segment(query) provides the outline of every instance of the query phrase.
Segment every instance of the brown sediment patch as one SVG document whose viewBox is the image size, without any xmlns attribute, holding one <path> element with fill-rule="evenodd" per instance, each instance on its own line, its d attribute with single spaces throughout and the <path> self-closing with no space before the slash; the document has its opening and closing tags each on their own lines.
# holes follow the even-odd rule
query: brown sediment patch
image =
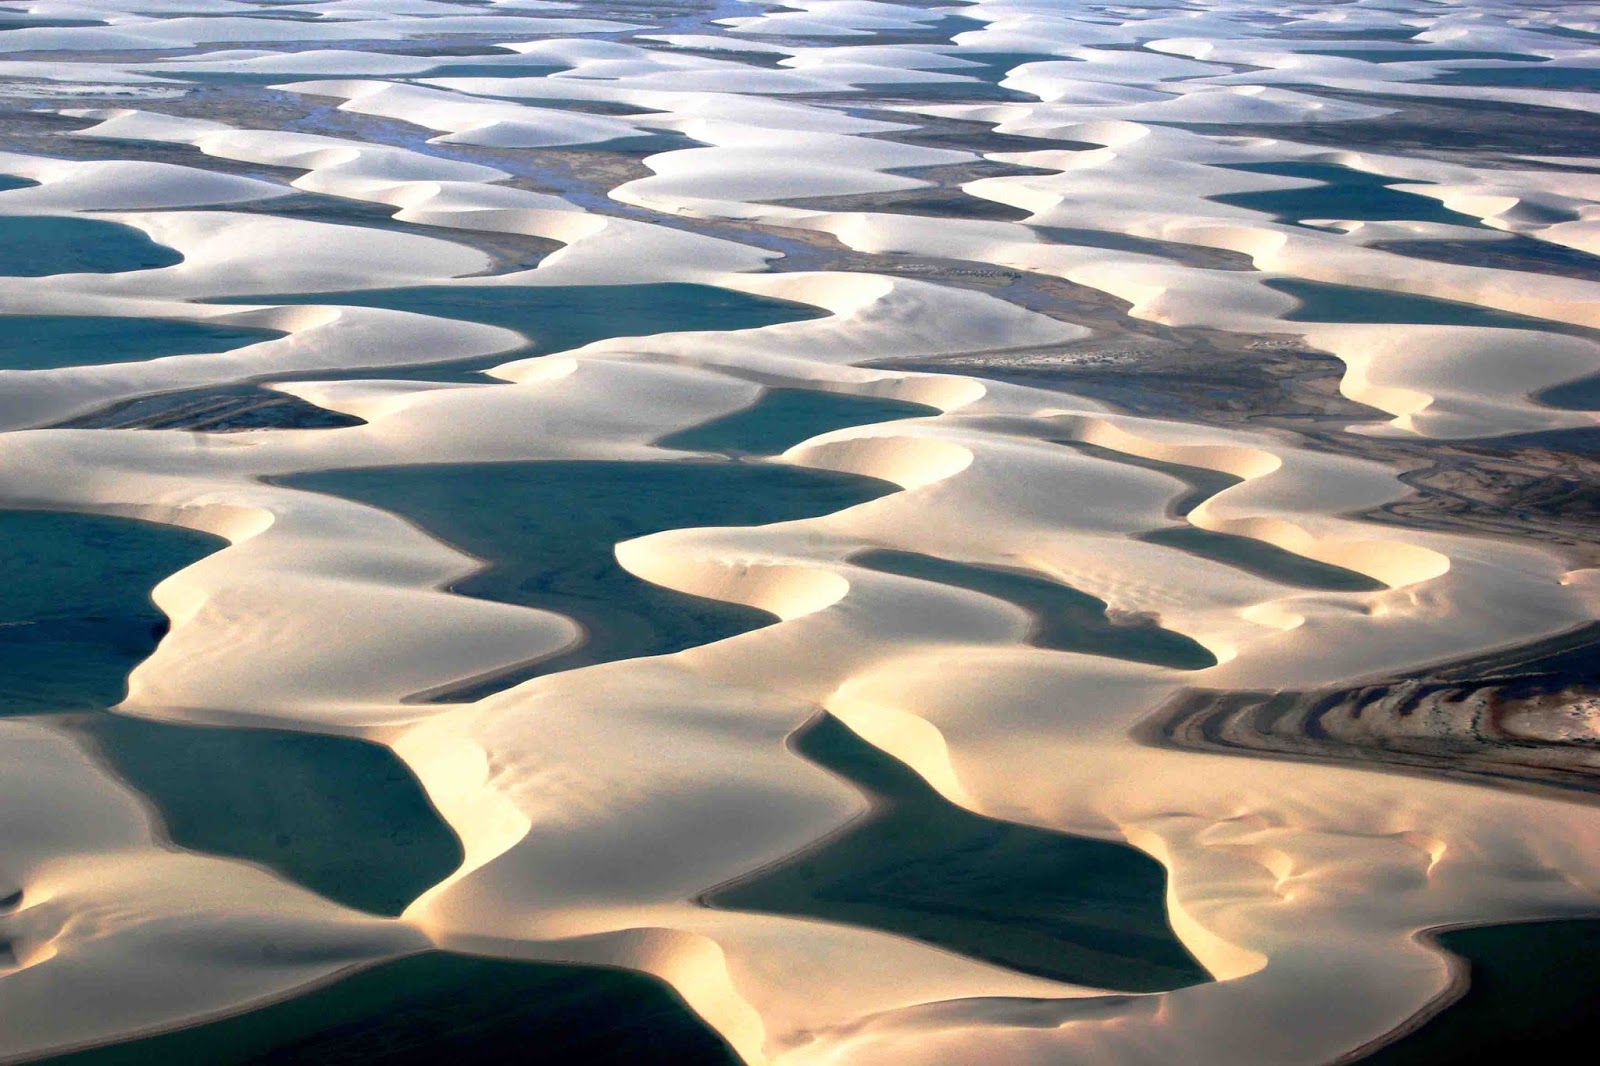
<svg viewBox="0 0 1600 1066">
<path fill-rule="evenodd" d="M 807 269 L 863 271 L 924 278 L 959 287 L 997 290 L 1007 301 L 1040 314 L 1090 329 L 1093 335 L 1080 341 L 1051 347 L 979 352 L 911 360 L 878 360 L 871 365 L 892 369 L 971 374 L 1093 397 L 1133 414 L 1230 426 L 1261 424 L 1305 432 L 1358 422 L 1388 421 L 1388 414 L 1343 396 L 1339 385 L 1346 371 L 1344 363 L 1294 334 L 1252 334 L 1198 327 L 1176 327 L 1129 315 L 1130 302 L 1101 290 L 1053 276 L 997 266 L 985 262 L 917 256 L 875 255 L 842 250 L 834 256 L 820 255 Z"/>
<path fill-rule="evenodd" d="M 1600 565 L 1600 530 L 1594 519 L 1600 512 L 1600 455 L 1537 445 L 1488 442 L 1369 441 L 1361 451 L 1365 457 L 1414 466 L 1399 478 L 1415 492 L 1361 516 L 1369 520 L 1448 532 L 1537 540 L 1556 548 L 1575 567 Z"/>
<path fill-rule="evenodd" d="M 936 117 L 910 112 L 867 109 L 856 109 L 856 113 L 878 120 L 916 125 L 914 129 L 872 133 L 864 136 L 924 147 L 979 152 L 1028 152 L 1044 150 L 1095 150 L 1103 146 L 1090 142 L 1067 139 L 998 133 L 992 123 Z"/>
<path fill-rule="evenodd" d="M 1508 240 L 1413 240 L 1376 242 L 1369 247 L 1407 257 L 1431 261 L 1529 272 L 1600 282 L 1600 258 L 1568 247 L 1520 235 Z"/>
<path fill-rule="evenodd" d="M 1095 331 L 1090 337 L 1065 345 L 911 360 L 884 360 L 873 365 L 896 369 L 969 374 L 1091 397 L 1132 414 L 1218 426 L 1291 431 L 1308 448 L 1391 465 L 1413 494 L 1358 516 L 1374 521 L 1440 532 L 1537 540 L 1559 550 L 1573 567 L 1600 565 L 1600 531 L 1593 520 L 1600 509 L 1600 460 L 1590 445 L 1547 435 L 1519 440 L 1440 441 L 1423 438 L 1383 438 L 1347 432 L 1350 425 L 1388 421 L 1389 415 L 1343 395 L 1344 363 L 1293 335 L 1257 335 L 1198 328 L 1176 328 L 1127 316 L 1127 304 L 1102 292 L 1058 279 L 943 260 L 891 257 L 887 263 L 859 256 L 838 261 L 841 268 L 916 275 L 958 286 L 998 290 L 1009 301 Z"/>
<path fill-rule="evenodd" d="M 829 197 L 808 198 L 774 201 L 783 205 L 821 212 L 877 212 L 937 217 L 1007 221 L 1018 221 L 1031 217 L 1031 212 L 1002 203 L 970 195 L 957 188 L 947 187 Z"/>
<path fill-rule="evenodd" d="M 1111 315 L 1096 321 L 1078 314 L 1069 319 L 1095 328 L 1096 335 L 1072 344 L 1004 353 L 978 353 L 931 360 L 885 361 L 874 365 L 899 369 L 966 373 L 1091 397 L 1133 414 L 1226 426 L 1269 425 L 1302 431 L 1384 418 L 1383 413 L 1342 396 L 1339 385 L 1346 368 L 1337 358 L 1308 347 L 1293 338 L 1197 329 L 1174 329 L 1141 323 L 1127 330 Z"/>
<path fill-rule="evenodd" d="M 72 133 L 98 124 L 100 120 L 76 118 L 32 110 L 0 109 L 0 150 L 10 151 L 53 158 L 79 160 L 130 160 L 171 164 L 202 169 L 213 172 L 286 184 L 300 175 L 301 171 L 210 156 L 189 144 L 72 137 Z M 176 100 L 161 100 L 163 113 L 175 111 Z M 57 107 L 62 101 L 50 101 Z"/>
<path fill-rule="evenodd" d="M 340 428 L 364 424 L 359 418 L 318 407 L 296 396 L 250 384 L 242 384 L 138 397 L 69 419 L 49 428 L 80 429 L 176 429 L 210 432 L 235 432 L 260 429 L 311 429 Z"/>
<path fill-rule="evenodd" d="M 440 158 L 462 160 L 503 169 L 514 177 L 504 184 L 527 188 L 527 174 L 561 164 L 585 170 L 581 180 L 608 188 L 652 174 L 640 161 L 646 156 L 664 150 L 661 146 L 609 148 L 596 146 L 511 149 L 475 145 L 431 143 L 440 133 L 398 120 L 341 109 L 344 98 L 319 96 L 308 86 L 292 92 L 255 85 L 202 85 L 181 99 L 161 101 L 162 113 L 222 122 L 242 129 L 272 129 L 345 138 L 377 146 L 399 147 Z M 588 105 L 583 102 L 550 101 L 550 106 L 565 110 L 584 110 Z M 217 169 L 230 163 L 208 160 L 189 163 Z M 627 113 L 637 114 L 650 109 L 630 106 Z M 272 168 L 297 177 L 301 170 Z M 535 186 L 541 191 L 551 191 L 548 186 Z M 286 83 L 297 79 L 286 75 Z"/>
<path fill-rule="evenodd" d="M 624 149 L 597 147 L 556 147 L 516 150 L 518 174 L 505 184 L 513 187 L 545 192 L 560 192 L 559 185 L 553 185 L 543 175 L 547 173 L 562 180 L 580 183 L 602 194 L 629 182 L 652 177 L 656 173 L 645 164 L 645 158 L 663 151 L 660 145 L 649 149 Z M 495 166 L 493 153 L 476 152 L 472 158 Z M 688 142 L 682 147 L 693 147 Z"/>
<path fill-rule="evenodd" d="M 1192 751 L 1337 763 L 1462 780 L 1528 792 L 1594 801 L 1600 797 L 1600 623 L 1545 641 L 1355 686 L 1301 691 L 1186 691 L 1138 727 L 1133 735 L 1143 743 Z"/>
</svg>

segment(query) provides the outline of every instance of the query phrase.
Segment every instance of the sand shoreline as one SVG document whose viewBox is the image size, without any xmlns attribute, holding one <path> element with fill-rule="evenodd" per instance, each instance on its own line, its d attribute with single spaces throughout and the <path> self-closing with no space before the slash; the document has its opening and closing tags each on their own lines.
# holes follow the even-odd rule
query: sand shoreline
<svg viewBox="0 0 1600 1066">
<path fill-rule="evenodd" d="M 470 990 L 459 1047 L 494 1050 L 538 1019 L 494 998 L 501 986 L 543 996 L 597 1062 L 659 1039 L 753 1064 L 1349 1063 L 1457 1033 L 1448 1004 L 1476 987 L 1436 932 L 1600 913 L 1590 633 L 1597 609 L 1590 384 L 1599 370 L 1596 203 L 1581 77 L 1594 49 L 1579 18 L 1486 1 L 1458 10 L 1154 5 L 1095 19 L 1056 4 L 826 0 L 501 10 L 410 0 L 313 4 L 289 19 L 229 0 L 77 8 L 47 0 L 0 33 L 0 219 L 132 227 L 80 268 L 19 255 L 0 292 L 7 321 L 45 331 L 0 361 L 0 513 L 136 517 L 226 542 L 204 557 L 116 572 L 111 543 L 54 544 L 132 599 L 99 608 L 41 562 L 48 532 L 0 540 L 18 562 L 0 634 L 59 634 L 57 657 L 103 655 L 126 692 L 73 696 L 99 718 L 73 733 L 60 684 L 0 728 L 0 1060 L 26 1062 L 91 1043 L 113 1061 L 147 1039 L 203 1059 L 356 1054 L 407 1065 L 441 1005 L 403 997 L 392 1028 L 371 1022 L 402 973 Z M 384 780 L 319 836 L 294 827 L 365 774 Z M 187 759 L 252 768 L 186 792 L 160 776 Z M 194 820 L 208 799 L 239 823 L 220 835 Z M 180 353 L 182 333 L 226 332 L 217 350 Z"/>
</svg>

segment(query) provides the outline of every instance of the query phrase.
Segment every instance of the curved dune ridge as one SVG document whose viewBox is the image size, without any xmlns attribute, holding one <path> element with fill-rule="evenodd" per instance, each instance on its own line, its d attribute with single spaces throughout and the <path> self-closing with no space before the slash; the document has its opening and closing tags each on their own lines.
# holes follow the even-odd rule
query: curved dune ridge
<svg viewBox="0 0 1600 1066">
<path fill-rule="evenodd" d="M 1447 1063 L 1520 1040 L 1516 932 L 1583 931 L 1600 911 L 1600 826 L 1595 807 L 1594 377 L 1600 373 L 1600 184 L 1591 145 L 1599 24 L 1580 5 L 1194 2 L 1107 8 L 1017 0 L 466 4 L 429 0 L 45 0 L 0 4 L 0 367 L 0 542 L 13 573 L 0 620 L 0 1063 L 497 1061 L 555 1036 L 583 1060 L 855 1064 L 1313 1064 L 1416 1055 Z M 1540 1026 L 1593 1026 L 1545 1002 Z"/>
</svg>

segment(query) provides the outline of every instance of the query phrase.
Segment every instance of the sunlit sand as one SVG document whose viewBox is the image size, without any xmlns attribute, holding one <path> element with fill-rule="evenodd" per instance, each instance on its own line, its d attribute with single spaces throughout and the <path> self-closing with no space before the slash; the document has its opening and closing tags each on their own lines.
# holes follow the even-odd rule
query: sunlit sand
<svg viewBox="0 0 1600 1066">
<path fill-rule="evenodd" d="M 1600 396 L 1599 22 L 1583 5 L 1161 2 L 1117 8 L 1031 0 L 685 0 L 656 4 L 42 0 L 0 8 L 0 711 L 0 1061 L 85 1066 L 459 1062 L 1303 1066 L 1449 1064 L 1543 1055 L 1594 1030 L 1592 948 L 1600 912 L 1595 444 Z"/>
</svg>

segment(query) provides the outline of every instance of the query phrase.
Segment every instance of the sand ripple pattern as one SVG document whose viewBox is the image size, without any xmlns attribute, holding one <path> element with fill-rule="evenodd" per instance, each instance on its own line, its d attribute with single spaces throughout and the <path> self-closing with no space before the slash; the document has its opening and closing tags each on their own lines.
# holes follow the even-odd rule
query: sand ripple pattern
<svg viewBox="0 0 1600 1066">
<path fill-rule="evenodd" d="M 1600 914 L 1593 443 L 1600 339 L 1600 184 L 1592 145 L 1600 23 L 1580 4 L 1205 1 L 1128 7 L 1019 0 L 565 3 L 44 0 L 0 8 L 0 534 L 18 588 L 0 596 L 0 662 L 23 664 L 0 715 L 0 1063 L 155 1037 L 170 1061 L 315 1062 L 331 1044 L 234 1045 L 226 1019 L 297 1002 L 322 1011 L 345 981 L 434 951 L 548 966 L 552 988 L 614 990 L 560 1016 L 573 1031 L 605 1032 L 653 987 L 694 1057 L 762 1063 L 1316 1064 L 1359 1059 L 1426 1026 L 1466 991 L 1466 969 L 1429 932 Z M 198 562 L 89 528 L 51 546 L 20 513 L 120 518 L 211 535 Z M 370 811 L 300 839 L 286 828 L 341 764 L 384 775 Z M 277 788 L 162 782 L 160 744 L 183 744 L 194 762 L 227 751 Z M 71 663 L 112 641 L 135 665 L 115 706 L 73 689 Z M 82 254 L 53 273 L 31 264 L 63 233 Z M 392 826 L 359 863 L 337 834 Z M 101 592 L 138 593 L 108 617 Z"/>
</svg>

